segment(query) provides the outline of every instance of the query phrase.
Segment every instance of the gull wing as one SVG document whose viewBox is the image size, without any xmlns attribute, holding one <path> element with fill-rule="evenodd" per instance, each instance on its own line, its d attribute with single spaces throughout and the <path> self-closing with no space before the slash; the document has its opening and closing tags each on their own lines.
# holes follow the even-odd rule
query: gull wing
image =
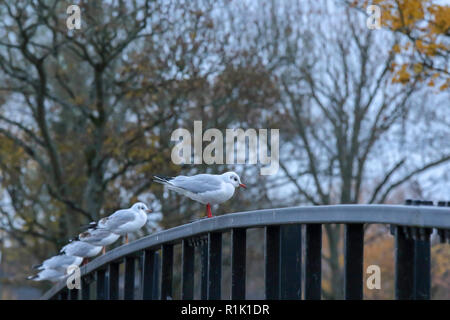
<svg viewBox="0 0 450 320">
<path fill-rule="evenodd" d="M 168 182 L 169 187 L 171 185 L 177 188 L 183 189 L 192 193 L 197 194 L 214 191 L 218 191 L 221 187 L 223 181 L 222 178 L 216 175 L 204 174 L 201 174 L 193 176 L 178 176 Z"/>
<path fill-rule="evenodd" d="M 114 230 L 119 227 L 125 224 L 134 220 L 135 218 L 135 213 L 131 210 L 127 209 L 123 209 L 117 211 L 108 217 L 106 219 L 106 223 L 105 221 L 106 228 L 110 230 Z"/>
</svg>

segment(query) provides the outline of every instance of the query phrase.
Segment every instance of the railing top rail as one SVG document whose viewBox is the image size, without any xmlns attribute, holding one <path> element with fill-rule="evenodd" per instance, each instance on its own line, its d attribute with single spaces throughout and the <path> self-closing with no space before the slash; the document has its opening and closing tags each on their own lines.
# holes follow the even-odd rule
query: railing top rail
<svg viewBox="0 0 450 320">
<path fill-rule="evenodd" d="M 228 214 L 207 219 L 202 219 L 166 230 L 161 231 L 139 239 L 126 245 L 118 247 L 95 259 L 85 266 L 81 267 L 81 276 L 88 274 L 126 256 L 148 248 L 157 248 L 165 243 L 178 242 L 183 239 L 193 237 L 210 232 L 223 231 L 235 228 L 255 228 L 270 225 L 280 225 L 298 223 L 304 224 L 315 223 L 329 224 L 340 223 L 359 223 L 390 224 L 408 226 L 450 229 L 450 207 L 388 205 L 330 205 L 328 206 L 308 206 L 281 208 L 260 210 Z M 44 294 L 40 299 L 49 299 L 66 286 L 65 280 L 62 280 Z"/>
</svg>

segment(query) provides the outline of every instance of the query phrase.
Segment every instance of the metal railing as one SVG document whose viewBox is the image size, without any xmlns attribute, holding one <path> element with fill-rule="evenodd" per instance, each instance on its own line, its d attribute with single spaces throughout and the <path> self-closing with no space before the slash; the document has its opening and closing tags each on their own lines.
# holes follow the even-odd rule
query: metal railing
<svg viewBox="0 0 450 320">
<path fill-rule="evenodd" d="M 433 229 L 437 229 L 441 242 L 450 242 L 450 208 L 445 202 L 442 207 L 416 205 L 343 205 L 292 207 L 235 213 L 200 220 L 153 234 L 112 250 L 81 267 L 81 290 L 67 288 L 65 280 L 59 282 L 44 294 L 40 299 L 118 299 L 121 295 L 125 299 L 172 299 L 173 292 L 174 245 L 182 244 L 181 270 L 181 299 L 194 299 L 194 280 L 200 284 L 201 299 L 221 299 L 222 259 L 222 233 L 231 232 L 231 299 L 246 299 L 246 230 L 252 228 L 265 228 L 264 254 L 265 264 L 265 299 L 301 299 L 304 287 L 303 299 L 321 299 L 321 288 L 322 224 L 345 224 L 345 241 L 344 290 L 346 299 L 363 299 L 364 224 L 389 224 L 395 239 L 395 299 L 429 299 L 431 282 L 430 269 L 430 237 Z M 305 247 L 304 286 L 302 286 L 302 225 L 305 225 Z M 124 263 L 124 285 L 119 287 L 119 266 Z M 195 247 L 200 247 L 200 266 L 194 266 L 196 252 Z M 195 268 L 201 268 L 199 279 L 194 279 Z M 140 274 L 136 274 L 136 260 L 141 264 Z M 89 291 L 95 284 L 95 293 Z M 140 293 L 136 295 L 136 287 Z"/>
</svg>

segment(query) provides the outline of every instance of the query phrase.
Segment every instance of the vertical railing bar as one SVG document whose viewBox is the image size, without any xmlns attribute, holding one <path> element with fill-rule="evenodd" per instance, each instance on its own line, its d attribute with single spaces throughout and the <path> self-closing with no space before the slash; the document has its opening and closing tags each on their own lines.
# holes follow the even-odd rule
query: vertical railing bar
<svg viewBox="0 0 450 320">
<path fill-rule="evenodd" d="M 90 300 L 90 282 L 88 278 L 91 275 L 87 275 L 81 278 L 81 299 L 84 300 Z"/>
<path fill-rule="evenodd" d="M 284 225 L 280 227 L 280 295 L 280 299 L 299 300 L 301 299 L 301 278 L 301 270 L 302 266 L 301 259 L 302 251 L 301 242 L 302 234 L 301 230 L 302 228 L 301 224 L 290 224 L 288 225 Z"/>
<path fill-rule="evenodd" d="M 144 253 L 143 274 L 142 283 L 143 290 L 142 291 L 142 298 L 145 300 L 152 300 L 153 298 L 154 276 L 155 268 L 155 254 L 154 250 L 145 250 Z"/>
<path fill-rule="evenodd" d="M 194 270 L 195 250 L 193 244 L 192 246 L 186 238 L 182 242 L 182 286 L 181 299 L 186 300 L 193 300 L 194 296 Z"/>
<path fill-rule="evenodd" d="M 119 298 L 119 270 L 120 264 L 116 262 L 113 262 L 108 265 L 108 279 L 109 283 L 108 288 L 108 299 L 111 300 L 118 300 Z"/>
<path fill-rule="evenodd" d="M 79 298 L 79 291 L 81 290 L 74 288 L 69 290 L 69 294 L 70 300 L 78 300 Z"/>
<path fill-rule="evenodd" d="M 267 226 L 265 229 L 265 293 L 265 299 L 268 300 L 272 299 L 278 300 L 280 297 L 280 258 L 280 226 Z"/>
<path fill-rule="evenodd" d="M 231 294 L 231 300 L 244 300 L 246 296 L 246 229 L 242 228 L 236 228 L 231 230 L 231 271 L 232 275 Z"/>
<path fill-rule="evenodd" d="M 61 290 L 59 294 L 59 300 L 68 300 L 68 293 L 66 288 L 62 290 Z"/>
<path fill-rule="evenodd" d="M 425 234 L 426 239 L 419 239 L 415 240 L 415 256 L 414 254 L 415 262 L 415 295 L 416 293 L 415 299 L 424 300 L 429 300 L 431 297 L 431 262 L 430 237 L 430 229 L 422 229 Z"/>
<path fill-rule="evenodd" d="M 222 234 L 217 232 L 213 232 L 208 234 L 208 271 L 207 300 L 217 300 L 221 299 L 221 295 L 222 265 Z"/>
<path fill-rule="evenodd" d="M 322 242 L 322 224 L 306 224 L 306 232 L 305 239 L 306 237 L 305 260 L 305 300 L 321 300 L 321 264 L 322 256 L 321 258 Z"/>
<path fill-rule="evenodd" d="M 160 282 L 159 283 L 160 277 L 160 270 L 161 266 L 160 259 L 160 253 L 155 251 L 154 258 L 154 266 L 153 289 L 153 294 L 152 299 L 154 300 L 158 300 L 159 298 L 160 286 L 159 288 Z"/>
<path fill-rule="evenodd" d="M 415 252 L 414 256 L 415 272 L 415 299 L 424 300 L 429 300 L 431 297 L 431 252 L 430 237 L 433 229 L 427 228 L 418 228 L 418 235 L 414 242 L 415 242 Z M 420 204 L 433 206 L 433 202 L 428 201 L 424 201 Z"/>
<path fill-rule="evenodd" d="M 395 241 L 396 246 L 395 251 L 396 255 L 395 268 L 395 293 L 396 299 L 405 300 L 411 300 L 416 299 L 417 293 L 417 259 L 416 255 L 418 254 L 417 245 L 416 228 L 410 227 L 404 227 L 396 226 Z M 420 205 L 422 201 L 409 199 L 405 201 L 405 205 Z"/>
<path fill-rule="evenodd" d="M 395 298 L 399 300 L 413 300 L 415 295 L 414 284 L 414 256 L 415 252 L 414 247 L 414 241 L 407 237 L 406 230 L 400 226 L 396 226 L 395 229 Z"/>
<path fill-rule="evenodd" d="M 103 269 L 99 269 L 101 270 L 97 270 L 96 275 L 97 275 L 96 284 L 96 299 L 99 300 L 105 300 L 106 298 L 106 289 L 105 274 L 105 270 Z"/>
<path fill-rule="evenodd" d="M 173 270 L 173 244 L 164 244 L 162 247 L 162 271 L 161 290 L 161 294 L 160 299 L 165 300 L 172 299 L 172 292 Z"/>
<path fill-rule="evenodd" d="M 200 246 L 201 254 L 201 300 L 205 300 L 207 299 L 208 275 L 208 243 L 207 241 Z"/>
<path fill-rule="evenodd" d="M 345 246 L 344 269 L 344 291 L 346 300 L 363 300 L 363 264 L 364 242 L 364 224 L 345 224 Z"/>
<path fill-rule="evenodd" d="M 135 284 L 135 271 L 136 257 L 132 255 L 132 256 L 125 257 L 125 271 L 124 296 L 124 300 L 133 300 L 134 298 Z"/>
<path fill-rule="evenodd" d="M 137 289 L 135 293 L 135 299 L 143 300 L 142 299 L 143 295 L 143 284 L 144 264 L 144 251 L 140 251 L 138 254 L 138 258 L 137 263 L 138 263 L 137 267 L 137 271 L 139 275 L 138 279 L 139 281 L 138 282 Z"/>
</svg>

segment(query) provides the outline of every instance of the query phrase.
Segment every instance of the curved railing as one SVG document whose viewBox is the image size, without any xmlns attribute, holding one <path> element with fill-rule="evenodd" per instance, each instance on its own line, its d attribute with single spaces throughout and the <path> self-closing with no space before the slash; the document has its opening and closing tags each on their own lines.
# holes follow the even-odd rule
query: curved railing
<svg viewBox="0 0 450 320">
<path fill-rule="evenodd" d="M 261 210 L 229 214 L 200 220 L 153 234 L 116 248 L 97 258 L 80 269 L 82 283 L 81 290 L 67 288 L 65 280 L 59 282 L 43 295 L 40 299 L 119 299 L 119 264 L 125 263 L 123 295 L 125 299 L 168 299 L 172 298 L 173 276 L 173 246 L 182 244 L 182 264 L 181 299 L 194 299 L 194 269 L 195 247 L 200 247 L 201 269 L 200 283 L 202 299 L 221 299 L 222 237 L 222 233 L 231 231 L 231 260 L 232 276 L 231 299 L 245 299 L 246 257 L 246 228 L 265 228 L 265 298 L 270 299 L 302 299 L 301 226 L 305 224 L 305 281 L 303 299 L 321 299 L 321 272 L 322 224 L 345 224 L 345 261 L 344 290 L 346 299 L 362 299 L 363 289 L 363 252 L 364 224 L 389 224 L 396 239 L 396 299 L 430 299 L 430 237 L 433 229 L 437 229 L 441 242 L 450 241 L 450 207 L 387 205 L 332 205 L 328 206 L 307 206 Z M 136 296 L 136 261 L 142 263 L 139 296 Z M 91 282 L 95 282 L 95 293 L 90 290 Z"/>
</svg>

